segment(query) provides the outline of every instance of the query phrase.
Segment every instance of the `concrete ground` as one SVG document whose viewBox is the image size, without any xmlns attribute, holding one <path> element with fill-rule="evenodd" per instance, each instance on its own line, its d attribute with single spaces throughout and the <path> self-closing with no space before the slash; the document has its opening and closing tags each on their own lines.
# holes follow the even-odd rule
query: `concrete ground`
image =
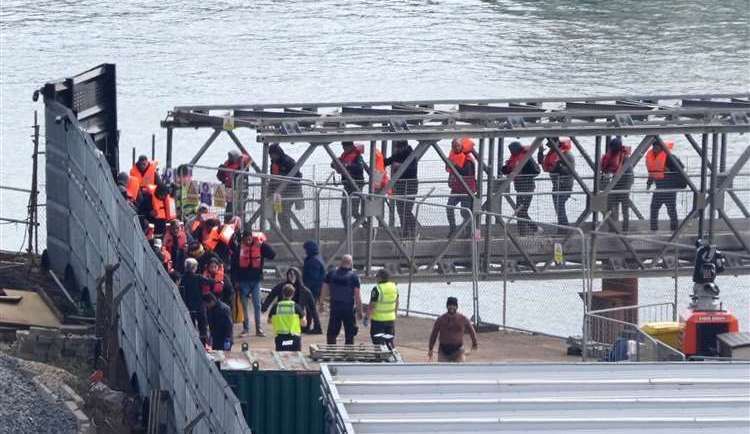
<svg viewBox="0 0 750 434">
<path fill-rule="evenodd" d="M 573 362 L 580 361 L 580 357 L 566 356 L 567 345 L 562 339 L 539 335 L 509 331 L 497 331 L 478 333 L 479 350 L 467 355 L 467 362 Z M 399 317 L 396 324 L 396 347 L 406 362 L 419 363 L 427 362 L 427 345 L 434 321 L 430 319 L 413 317 Z M 267 337 L 256 337 L 252 331 L 249 337 L 240 338 L 241 324 L 235 324 L 235 345 L 232 351 L 240 351 L 242 343 L 248 343 L 252 354 L 271 353 L 274 349 L 274 344 L 271 325 L 265 323 L 266 319 L 265 315 L 263 319 Z M 328 322 L 328 314 L 324 311 L 321 315 L 324 335 L 302 335 L 302 353 L 309 354 L 309 344 L 326 344 L 325 329 Z M 370 343 L 369 330 L 360 325 L 360 329 L 354 344 L 362 342 Z M 464 340 L 466 349 L 470 348 L 471 340 L 467 333 Z M 343 329 L 337 342 L 343 344 Z"/>
</svg>

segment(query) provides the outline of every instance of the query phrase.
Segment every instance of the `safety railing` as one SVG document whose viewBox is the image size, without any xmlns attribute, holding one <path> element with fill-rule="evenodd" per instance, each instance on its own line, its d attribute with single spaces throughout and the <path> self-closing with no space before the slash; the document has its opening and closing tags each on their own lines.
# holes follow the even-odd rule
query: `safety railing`
<svg viewBox="0 0 750 434">
<path fill-rule="evenodd" d="M 589 357 L 602 361 L 621 361 L 644 362 L 667 361 L 678 361 L 685 360 L 684 354 L 677 350 L 645 333 L 635 324 L 587 312 L 584 316 L 585 329 L 589 330 L 588 337 L 583 348 L 584 360 Z"/>
<path fill-rule="evenodd" d="M 168 392 L 173 418 L 166 429 L 170 432 L 183 432 L 187 429 L 197 433 L 220 432 L 249 432 L 238 400 L 216 367 L 209 361 L 177 288 L 165 271 L 144 236 L 135 211 L 116 187 L 106 158 L 96 147 L 89 134 L 83 131 L 74 114 L 66 107 L 54 101 L 46 100 L 46 153 L 48 253 L 53 270 L 62 274 L 69 266 L 84 291 L 88 291 L 95 302 L 97 281 L 104 275 L 105 266 L 119 264 L 113 280 L 114 298 L 121 300 L 116 308 L 119 314 L 118 332 L 121 351 L 132 384 L 144 398 L 154 391 Z"/>
</svg>

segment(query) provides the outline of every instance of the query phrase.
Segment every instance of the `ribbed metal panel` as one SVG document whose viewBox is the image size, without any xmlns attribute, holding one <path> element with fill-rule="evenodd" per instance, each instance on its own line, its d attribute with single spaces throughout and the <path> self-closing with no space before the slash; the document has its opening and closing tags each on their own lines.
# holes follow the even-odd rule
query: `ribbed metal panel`
<svg viewBox="0 0 750 434">
<path fill-rule="evenodd" d="M 391 434 L 411 432 L 448 433 L 543 432 L 672 433 L 699 432 L 750 433 L 750 363 L 688 363 L 578 364 L 425 364 L 403 365 L 331 364 L 322 366 L 324 401 L 328 410 L 331 431 L 339 433 L 386 433 Z"/>
</svg>

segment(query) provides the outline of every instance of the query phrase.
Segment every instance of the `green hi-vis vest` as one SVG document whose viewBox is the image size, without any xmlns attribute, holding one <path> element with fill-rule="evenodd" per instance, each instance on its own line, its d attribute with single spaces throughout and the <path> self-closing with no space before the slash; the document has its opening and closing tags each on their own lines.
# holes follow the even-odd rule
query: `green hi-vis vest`
<svg viewBox="0 0 750 434">
<path fill-rule="evenodd" d="M 292 300 L 284 300 L 278 302 L 275 313 L 272 317 L 272 324 L 276 335 L 284 335 L 289 334 L 298 336 L 301 335 L 301 330 L 300 319 L 295 309 L 295 302 Z"/>
<path fill-rule="evenodd" d="M 398 291 L 394 282 L 386 282 L 384 283 L 379 283 L 376 287 L 378 294 L 377 300 L 375 303 L 372 318 L 373 321 L 386 322 L 395 321 L 396 317 L 396 302 L 398 295 Z"/>
</svg>

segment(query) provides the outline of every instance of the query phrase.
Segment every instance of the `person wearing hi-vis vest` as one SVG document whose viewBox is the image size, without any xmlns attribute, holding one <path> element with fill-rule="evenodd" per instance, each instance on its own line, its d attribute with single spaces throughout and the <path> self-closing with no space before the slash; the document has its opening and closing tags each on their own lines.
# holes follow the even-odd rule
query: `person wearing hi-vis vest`
<svg viewBox="0 0 750 434">
<path fill-rule="evenodd" d="M 398 289 L 395 283 L 390 278 L 389 274 L 386 270 L 382 269 L 377 272 L 378 284 L 373 288 L 370 299 L 367 312 L 371 321 L 370 334 L 373 344 L 379 345 L 380 344 L 392 343 L 395 336 L 395 322 L 397 314 L 399 297 Z M 382 335 L 389 335 L 392 337 L 386 337 Z"/>
<path fill-rule="evenodd" d="M 303 308 L 292 300 L 295 290 L 294 286 L 290 284 L 286 284 L 282 289 L 282 300 L 276 303 L 269 312 L 268 321 L 273 327 L 275 335 L 275 347 L 276 351 L 301 351 L 301 329 L 306 326 L 306 322 Z"/>
<path fill-rule="evenodd" d="M 263 278 L 264 259 L 275 259 L 276 253 L 266 241 L 266 236 L 261 232 L 253 232 L 245 229 L 239 243 L 233 243 L 231 258 L 232 262 L 231 271 L 233 280 L 238 283 L 242 308 L 244 313 L 243 330 L 240 336 L 246 336 L 249 332 L 248 307 L 249 297 L 252 296 L 256 332 L 256 336 L 265 336 L 261 323 L 260 284 Z"/>
</svg>

